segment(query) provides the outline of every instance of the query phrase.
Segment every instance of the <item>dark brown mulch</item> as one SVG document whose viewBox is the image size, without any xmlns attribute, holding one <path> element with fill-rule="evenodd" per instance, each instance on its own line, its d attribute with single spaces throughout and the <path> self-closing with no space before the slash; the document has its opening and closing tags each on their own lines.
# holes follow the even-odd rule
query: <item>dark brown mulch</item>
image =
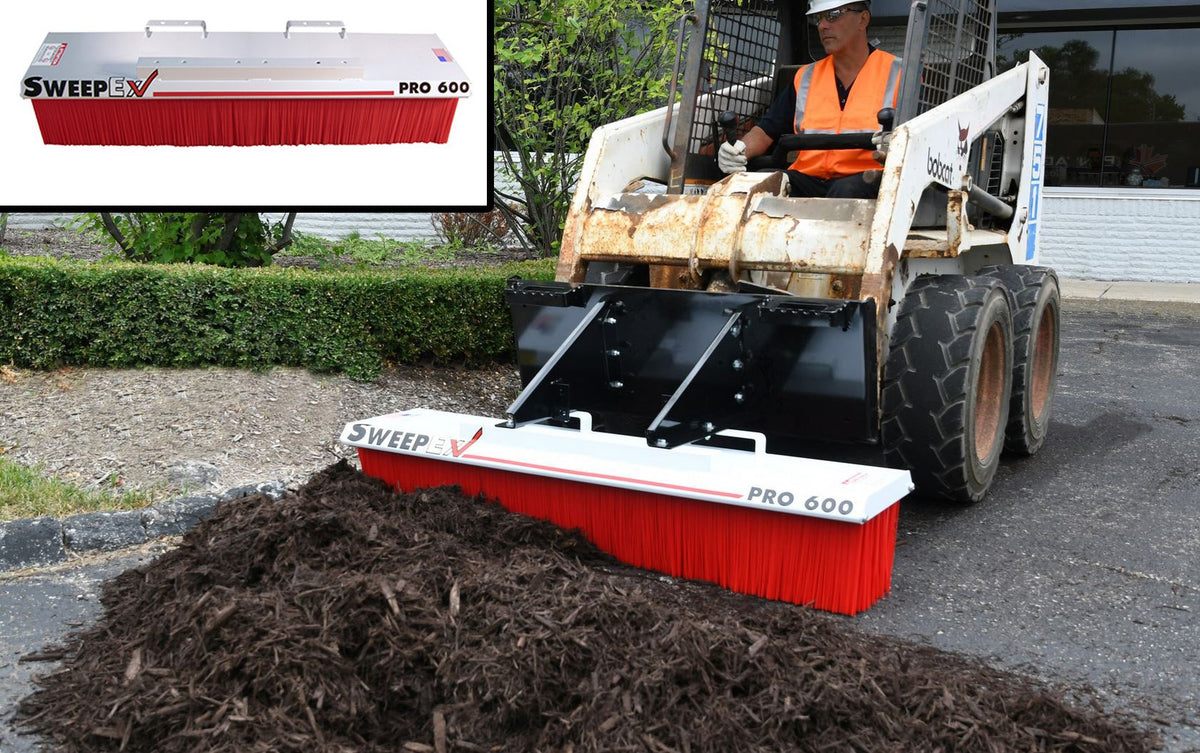
<svg viewBox="0 0 1200 753">
<path fill-rule="evenodd" d="M 821 751 L 1145 751 L 1154 743 L 1151 735 L 1092 709 L 1073 708 L 1048 687 L 936 650 L 858 633 L 841 621 L 800 608 L 732 595 L 704 585 L 675 582 L 613 563 L 575 535 L 444 489 L 403 496 L 339 463 L 278 503 L 253 498 L 224 506 L 169 553 L 106 584 L 104 617 L 96 626 L 67 640 L 63 667 L 39 681 L 40 689 L 19 705 L 23 728 L 45 735 L 65 751 Z"/>
</svg>

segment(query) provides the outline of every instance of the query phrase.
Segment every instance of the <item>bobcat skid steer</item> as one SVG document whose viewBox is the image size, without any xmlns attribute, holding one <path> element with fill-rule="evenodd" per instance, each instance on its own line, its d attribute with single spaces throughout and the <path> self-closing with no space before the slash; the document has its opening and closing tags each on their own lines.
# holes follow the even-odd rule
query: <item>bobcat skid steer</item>
<svg viewBox="0 0 1200 753">
<path fill-rule="evenodd" d="M 554 287 L 514 281 L 508 294 L 516 315 L 524 381 L 531 385 L 512 410 L 518 424 L 579 408 L 616 431 L 645 431 L 651 444 L 672 446 L 710 436 L 714 427 L 762 432 L 770 448 L 798 440 L 881 444 L 888 465 L 909 470 L 920 493 L 967 503 L 984 497 L 1004 449 L 1030 455 L 1043 444 L 1050 418 L 1059 340 L 1059 297 L 1056 274 L 1038 263 L 1038 229 L 1047 118 L 1048 68 L 1035 56 L 1011 70 L 994 76 L 995 0 L 915 0 L 903 36 L 901 89 L 889 139 L 878 200 L 790 198 L 783 174 L 787 150 L 839 145 L 824 136 L 784 136 L 769 167 L 725 176 L 714 165 L 722 113 L 734 112 L 745 131 L 794 75 L 807 31 L 803 3 L 786 0 L 701 0 L 681 25 L 680 66 L 671 89 L 683 92 L 680 104 L 603 127 L 594 132 L 568 219 Z M 605 334 L 605 347 L 580 346 L 538 377 L 561 343 L 556 335 L 576 329 L 602 299 L 622 308 L 620 334 Z M 850 136 L 845 146 L 871 149 L 870 138 Z M 900 29 L 871 25 L 870 35 Z"/>
<path fill-rule="evenodd" d="M 980 500 L 992 482 L 1003 449 L 1028 455 L 1041 447 L 1049 424 L 1058 350 L 1059 298 L 1056 275 L 1038 262 L 1039 199 L 1047 113 L 1048 69 L 1037 57 L 994 76 L 995 0 L 916 0 L 892 37 L 904 60 L 896 111 L 884 113 L 879 133 L 832 138 L 802 134 L 782 137 L 768 163 L 727 177 L 716 168 L 715 148 L 732 118 L 746 130 L 809 58 L 804 3 L 794 0 L 699 0 L 681 24 L 670 106 L 598 128 L 591 139 L 565 228 L 555 282 L 510 279 L 506 292 L 513 318 L 523 390 L 502 419 L 416 409 L 347 425 L 341 441 L 359 448 L 364 470 L 406 490 L 444 482 L 496 498 L 508 508 L 583 531 L 596 545 L 633 565 L 721 584 L 734 590 L 853 615 L 889 591 L 899 500 L 913 490 L 962 503 Z M 874 148 L 885 150 L 878 200 L 795 198 L 782 171 L 797 148 Z"/>
</svg>

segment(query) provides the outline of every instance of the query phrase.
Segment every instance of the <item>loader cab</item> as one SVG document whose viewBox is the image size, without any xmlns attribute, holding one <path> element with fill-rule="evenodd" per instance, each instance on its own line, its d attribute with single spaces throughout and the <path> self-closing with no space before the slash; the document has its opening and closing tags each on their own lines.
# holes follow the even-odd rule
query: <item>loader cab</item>
<svg viewBox="0 0 1200 753">
<path fill-rule="evenodd" d="M 723 135 L 719 121 L 724 112 L 737 115 L 739 134 L 748 131 L 780 94 L 792 85 L 797 70 L 826 56 L 815 27 L 808 23 L 805 0 L 701 0 L 697 4 L 697 28 L 691 32 L 687 50 L 680 50 L 681 79 L 673 84 L 682 98 L 672 143 L 663 138 L 672 158 L 672 180 L 667 193 L 703 193 L 708 186 L 726 177 L 715 164 L 714 153 Z M 871 44 L 902 57 L 908 12 L 898 13 L 892 7 L 883 19 L 876 18 L 875 6 L 896 6 L 898 1 L 872 3 Z M 759 160 L 757 170 L 772 170 L 768 157 Z"/>
<path fill-rule="evenodd" d="M 588 153 L 600 157 L 583 175 L 568 222 L 556 277 L 564 281 L 713 289 L 723 286 L 810 297 L 850 299 L 863 294 L 863 268 L 879 265 L 888 245 L 871 240 L 876 218 L 887 218 L 887 228 L 930 229 L 913 247 L 900 237 L 891 245 L 933 256 L 957 256 L 964 231 L 990 229 L 1003 239 L 1012 219 L 992 222 L 963 182 L 964 164 L 995 209 L 1021 174 L 1023 150 L 1014 147 L 1005 155 L 1005 137 L 974 132 L 964 139 L 961 126 L 937 114 L 923 121 L 939 123 L 937 156 L 954 160 L 953 170 L 926 170 L 926 150 L 896 160 L 881 176 L 881 200 L 792 197 L 782 172 L 790 162 L 787 149 L 820 149 L 813 134 L 780 136 L 772 163 L 726 176 L 715 159 L 722 140 L 747 133 L 794 78 L 797 68 L 825 55 L 815 29 L 808 22 L 804 0 L 696 0 L 695 11 L 681 22 L 668 107 L 599 128 Z M 899 128 L 993 77 L 996 13 L 993 0 L 873 0 L 869 39 L 877 47 L 914 63 L 903 65 L 894 124 Z M 836 134 L 834 140 L 849 137 L 855 149 L 874 149 L 867 134 Z M 906 184 L 899 210 L 901 173 L 927 179 L 926 186 Z M 1015 200 L 999 208 L 1013 218 Z M 727 112 L 736 116 L 736 127 L 728 132 Z M 1007 143 L 1017 145 L 1019 130 L 1011 130 Z"/>
<path fill-rule="evenodd" d="M 804 0 L 698 0 L 696 22 L 685 49 L 680 49 L 681 74 L 671 87 L 679 92 L 680 105 L 672 134 L 663 136 L 672 163 L 666 193 L 702 194 L 727 177 L 716 165 L 715 155 L 722 139 L 730 136 L 722 127 L 722 116 L 732 112 L 737 118 L 736 136 L 749 131 L 779 94 L 792 84 L 797 69 L 826 55 L 815 28 L 808 22 Z M 907 0 L 872 0 L 869 39 L 874 46 L 920 65 L 906 65 L 895 126 L 990 78 L 994 73 L 995 14 L 988 0 L 969 0 L 965 3 L 935 0 L 917 5 Z M 972 178 L 992 196 L 1000 196 L 1011 187 L 1011 176 L 1003 175 L 1003 137 L 992 133 L 972 144 Z M 945 227 L 947 211 L 946 188 L 932 187 L 919 203 L 914 226 Z M 777 170 L 792 160 L 779 153 L 755 159 L 749 169 L 762 171 Z M 986 225 L 989 219 L 984 212 L 971 207 L 972 222 Z"/>
</svg>

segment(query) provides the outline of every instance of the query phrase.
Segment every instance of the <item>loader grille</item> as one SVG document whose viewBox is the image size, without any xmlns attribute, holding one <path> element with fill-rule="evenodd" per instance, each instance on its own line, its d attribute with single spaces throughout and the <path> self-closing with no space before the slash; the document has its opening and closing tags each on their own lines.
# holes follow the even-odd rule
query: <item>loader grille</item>
<svg viewBox="0 0 1200 753">
<path fill-rule="evenodd" d="M 925 10 L 915 9 L 910 17 L 906 50 L 910 52 L 901 89 L 901 110 L 898 120 L 905 121 L 942 104 L 991 78 L 994 73 L 995 27 L 995 0 L 928 0 Z M 920 50 L 920 66 L 912 66 L 911 51 Z"/>
<path fill-rule="evenodd" d="M 688 151 L 695 153 L 719 141 L 720 135 L 716 120 L 726 109 L 743 115 L 760 113 L 773 98 L 776 53 L 781 31 L 774 0 L 714 0 L 711 6 L 707 34 L 704 45 L 696 108 Z M 743 123 L 743 131 L 749 128 Z"/>
</svg>

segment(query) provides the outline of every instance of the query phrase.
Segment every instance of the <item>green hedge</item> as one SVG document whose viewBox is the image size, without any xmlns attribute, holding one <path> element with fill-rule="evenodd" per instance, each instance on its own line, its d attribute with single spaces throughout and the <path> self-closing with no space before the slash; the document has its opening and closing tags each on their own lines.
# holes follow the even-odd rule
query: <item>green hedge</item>
<svg viewBox="0 0 1200 753">
<path fill-rule="evenodd" d="M 355 379 L 374 379 L 385 363 L 455 362 L 481 363 L 512 358 L 515 351 L 508 310 L 501 296 L 505 279 L 513 274 L 532 279 L 551 279 L 554 271 L 550 260 L 486 269 L 317 271 L 279 268 L 231 269 L 197 265 L 98 264 L 0 256 L 0 362 L 28 368 L 44 369 L 67 365 L 102 367 L 168 366 L 185 367 L 212 365 L 258 368 L 281 365 L 345 373 Z"/>
</svg>

